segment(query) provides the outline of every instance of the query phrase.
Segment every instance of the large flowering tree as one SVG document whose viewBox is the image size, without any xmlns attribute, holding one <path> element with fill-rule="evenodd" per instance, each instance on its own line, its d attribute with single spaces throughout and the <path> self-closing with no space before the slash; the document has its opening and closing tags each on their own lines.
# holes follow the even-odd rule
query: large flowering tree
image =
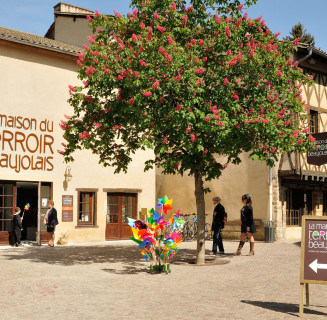
<svg viewBox="0 0 327 320">
<path fill-rule="evenodd" d="M 298 42 L 280 42 L 260 18 L 253 20 L 244 13 L 238 0 L 190 0 L 187 7 L 184 0 L 148 0 L 144 3 L 138 0 L 132 0 L 134 10 L 125 17 L 116 12 L 114 18 L 98 14 L 88 19 L 95 35 L 89 38 L 90 47 L 85 46 L 85 52 L 79 55 L 79 77 L 84 83 L 80 86 L 70 87 L 71 93 L 70 103 L 75 113 L 61 124 L 68 143 L 63 153 L 66 161 L 73 161 L 72 153 L 77 149 L 86 148 L 99 156 L 101 164 L 115 166 L 117 172 L 126 171 L 135 151 L 139 149 L 153 148 L 155 157 L 145 162 L 145 170 L 159 165 L 165 174 L 189 174 L 195 177 L 195 193 L 198 217 L 197 263 L 204 263 L 204 226 L 205 222 L 204 181 L 218 178 L 228 163 L 239 163 L 241 152 L 248 152 L 251 157 L 263 161 L 272 166 L 280 153 L 291 151 L 305 152 L 312 139 L 301 124 L 300 118 L 304 111 L 300 85 L 311 81 L 290 57 Z M 217 155 L 227 156 L 227 163 L 217 162 Z M 248 0 L 247 5 L 257 1 Z"/>
</svg>

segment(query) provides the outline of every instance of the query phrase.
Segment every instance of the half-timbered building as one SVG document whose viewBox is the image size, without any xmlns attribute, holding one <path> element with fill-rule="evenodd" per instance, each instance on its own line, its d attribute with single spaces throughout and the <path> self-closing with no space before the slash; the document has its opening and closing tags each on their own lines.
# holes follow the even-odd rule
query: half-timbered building
<svg viewBox="0 0 327 320">
<path fill-rule="evenodd" d="M 325 145 L 327 145 L 327 102 L 327 53 L 317 48 L 308 46 L 304 44 L 300 44 L 299 49 L 294 58 L 299 64 L 305 73 L 312 75 L 315 84 L 311 87 L 307 86 L 302 87 L 304 100 L 307 111 L 307 124 L 310 128 L 310 133 L 316 137 L 316 143 L 317 149 L 307 154 L 289 153 L 282 156 L 278 166 L 275 171 L 274 180 L 274 211 L 277 227 L 278 236 L 281 238 L 299 238 L 301 227 L 301 215 L 317 215 L 315 216 L 327 215 L 327 161 L 324 153 Z"/>
</svg>

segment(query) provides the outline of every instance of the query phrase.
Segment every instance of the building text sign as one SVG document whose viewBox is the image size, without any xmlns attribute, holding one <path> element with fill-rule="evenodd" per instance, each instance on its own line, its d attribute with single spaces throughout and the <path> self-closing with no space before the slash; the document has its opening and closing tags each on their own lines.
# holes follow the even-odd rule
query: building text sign
<svg viewBox="0 0 327 320">
<path fill-rule="evenodd" d="M 35 118 L 20 116 L 12 116 L 4 114 L 0 114 L 0 168 L 6 168 L 11 169 L 18 173 L 25 170 L 30 170 L 53 171 L 54 167 L 53 162 L 54 157 L 53 156 L 54 152 L 53 147 L 54 142 L 53 131 L 53 121 L 46 119 L 39 120 Z"/>
<path fill-rule="evenodd" d="M 313 134 L 312 136 L 316 139 L 315 143 L 314 150 L 308 152 L 307 155 L 307 162 L 308 164 L 320 166 L 327 163 L 327 133 L 325 132 L 326 133 L 321 133 Z"/>
<path fill-rule="evenodd" d="M 62 198 L 62 221 L 65 222 L 72 222 L 73 220 L 73 195 L 63 195 Z"/>
<path fill-rule="evenodd" d="M 299 316 L 302 317 L 304 312 L 304 288 L 305 286 L 306 306 L 309 307 L 309 284 L 327 284 L 327 216 L 302 216 L 302 229 L 301 252 L 300 284 Z"/>
<path fill-rule="evenodd" d="M 301 264 L 301 283 L 310 283 L 327 284 L 327 216 L 320 217 L 314 216 L 303 216 L 302 231 L 302 241 L 301 245 L 302 249 Z"/>
</svg>

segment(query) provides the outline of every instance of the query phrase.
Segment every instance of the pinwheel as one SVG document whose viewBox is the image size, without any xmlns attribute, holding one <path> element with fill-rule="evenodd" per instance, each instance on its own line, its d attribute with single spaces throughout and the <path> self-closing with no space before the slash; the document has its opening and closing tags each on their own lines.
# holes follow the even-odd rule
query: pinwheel
<svg viewBox="0 0 327 320">
<path fill-rule="evenodd" d="M 165 216 L 167 215 L 167 211 L 172 210 L 172 200 L 166 196 L 163 198 L 159 198 L 156 207 L 158 211 L 154 209 L 149 210 L 149 215 L 147 221 L 128 219 L 128 224 L 132 229 L 133 236 L 130 239 L 137 243 L 145 260 L 150 262 L 150 272 L 170 272 L 170 262 L 176 255 L 177 251 L 177 247 L 182 241 L 181 230 L 185 222 L 180 216 L 180 209 L 165 220 Z"/>
<path fill-rule="evenodd" d="M 156 208 L 160 208 L 166 215 L 167 213 L 168 210 L 172 210 L 173 209 L 171 205 L 172 205 L 172 201 L 173 201 L 172 199 L 168 199 L 168 198 L 166 195 L 165 197 L 161 199 L 160 197 L 158 200 L 158 206 L 157 204 Z"/>
<path fill-rule="evenodd" d="M 30 206 L 30 205 L 28 202 L 24 207 L 23 216 L 22 214 L 22 219 L 23 219 L 25 212 L 29 210 Z"/>
<path fill-rule="evenodd" d="M 181 218 L 177 218 L 176 220 L 176 217 L 173 224 L 173 228 L 174 230 L 178 230 L 182 229 L 183 225 L 185 224 L 185 220 L 184 220 Z"/>
<path fill-rule="evenodd" d="M 142 243 L 140 243 L 138 247 L 141 248 L 145 247 L 146 248 L 149 250 L 151 249 L 151 245 L 156 243 L 155 240 L 148 236 L 145 236 L 143 239 Z"/>
</svg>

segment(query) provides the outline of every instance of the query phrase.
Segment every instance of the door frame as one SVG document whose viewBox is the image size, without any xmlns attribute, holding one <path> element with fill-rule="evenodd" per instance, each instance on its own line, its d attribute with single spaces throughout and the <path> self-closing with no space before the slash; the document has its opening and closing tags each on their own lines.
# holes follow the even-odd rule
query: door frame
<svg viewBox="0 0 327 320">
<path fill-rule="evenodd" d="M 39 245 L 47 243 L 50 239 L 50 233 L 46 231 L 42 231 L 41 228 L 41 223 L 43 223 L 42 214 L 41 209 L 45 209 L 42 206 L 42 197 L 41 190 L 42 184 L 43 184 L 50 187 L 50 192 L 49 197 L 45 197 L 45 198 L 49 198 L 48 200 L 54 199 L 53 198 L 53 182 L 45 181 L 39 181 L 38 190 L 38 204 L 39 202 L 38 211 L 38 225 L 37 227 L 38 231 L 37 244 Z"/>
<path fill-rule="evenodd" d="M 11 226 L 11 230 L 9 231 L 0 231 L 0 245 L 6 245 L 13 244 L 14 239 L 13 232 L 13 226 Z M 17 199 L 17 193 L 16 182 L 18 181 L 12 180 L 0 180 L 0 184 L 12 184 L 13 188 L 12 195 L 13 198 L 12 203 L 12 217 L 13 217 Z"/>
<path fill-rule="evenodd" d="M 106 217 L 105 240 L 120 240 L 129 239 L 132 234 L 130 227 L 127 223 L 123 223 L 122 220 L 123 216 L 122 215 L 122 208 L 123 206 L 122 201 L 122 197 L 127 196 L 132 197 L 132 218 L 135 219 L 137 218 L 137 204 L 138 194 L 130 192 L 106 192 L 106 198 L 107 210 Z M 108 196 L 118 196 L 118 223 L 108 223 Z M 111 234 L 109 229 L 113 229 L 116 225 L 116 233 L 115 231 L 116 236 Z M 128 233 L 128 235 L 124 234 Z"/>
</svg>

